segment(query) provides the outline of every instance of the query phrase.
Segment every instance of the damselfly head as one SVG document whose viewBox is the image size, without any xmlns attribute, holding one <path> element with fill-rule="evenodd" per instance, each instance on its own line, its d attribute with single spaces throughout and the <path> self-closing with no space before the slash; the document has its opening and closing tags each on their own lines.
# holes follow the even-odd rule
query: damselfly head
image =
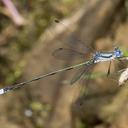
<svg viewBox="0 0 128 128">
<path fill-rule="evenodd" d="M 123 52 L 117 47 L 115 47 L 114 53 L 117 58 L 122 57 L 123 56 Z"/>
</svg>

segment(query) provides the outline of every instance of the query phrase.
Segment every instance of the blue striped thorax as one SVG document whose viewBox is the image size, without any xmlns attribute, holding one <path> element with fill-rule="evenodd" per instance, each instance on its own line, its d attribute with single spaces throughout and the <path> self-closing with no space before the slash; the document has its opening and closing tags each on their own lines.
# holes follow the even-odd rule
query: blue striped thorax
<svg viewBox="0 0 128 128">
<path fill-rule="evenodd" d="M 113 50 L 115 51 L 109 52 L 96 52 L 93 57 L 94 63 L 103 62 L 104 61 L 108 61 L 118 58 L 123 57 L 123 52 L 117 47 Z"/>
</svg>

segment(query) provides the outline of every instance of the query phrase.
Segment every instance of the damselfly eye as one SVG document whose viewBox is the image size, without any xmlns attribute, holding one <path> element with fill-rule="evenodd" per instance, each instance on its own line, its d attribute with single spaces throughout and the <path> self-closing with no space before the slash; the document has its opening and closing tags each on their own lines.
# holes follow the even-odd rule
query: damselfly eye
<svg viewBox="0 0 128 128">
<path fill-rule="evenodd" d="M 117 57 L 120 57 L 124 54 L 119 50 L 120 49 L 116 50 L 115 54 L 116 54 Z"/>
</svg>

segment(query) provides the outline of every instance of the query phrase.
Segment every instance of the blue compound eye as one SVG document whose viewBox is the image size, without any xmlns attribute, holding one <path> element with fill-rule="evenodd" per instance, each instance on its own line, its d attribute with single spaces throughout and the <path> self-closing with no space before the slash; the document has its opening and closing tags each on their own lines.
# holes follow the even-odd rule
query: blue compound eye
<svg viewBox="0 0 128 128">
<path fill-rule="evenodd" d="M 122 57 L 123 55 L 122 51 L 117 47 L 116 47 L 114 51 L 115 56 L 118 57 Z"/>
<path fill-rule="evenodd" d="M 116 57 L 121 57 L 123 54 L 122 53 L 118 48 L 115 52 Z"/>
</svg>

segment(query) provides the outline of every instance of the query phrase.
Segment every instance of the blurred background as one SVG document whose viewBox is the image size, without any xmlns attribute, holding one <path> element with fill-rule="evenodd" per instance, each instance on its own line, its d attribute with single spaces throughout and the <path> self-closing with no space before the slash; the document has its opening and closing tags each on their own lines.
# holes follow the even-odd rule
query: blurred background
<svg viewBox="0 0 128 128">
<path fill-rule="evenodd" d="M 81 43 L 84 43 L 88 48 L 93 49 L 93 51 L 85 49 L 91 53 L 98 51 L 112 51 L 116 45 L 126 52 L 128 48 L 127 38 L 128 36 L 128 0 L 51 0 L 24 0 L 20 1 L 14 0 L 1 0 L 0 3 L 0 87 L 2 88 L 17 83 L 28 80 L 36 76 L 43 74 L 72 65 L 77 64 L 86 60 L 81 61 L 72 57 L 63 61 L 56 58 L 51 54 L 59 47 L 67 47 L 67 44 L 73 43 L 74 48 L 81 52 Z M 1 128 L 128 128 L 128 94 L 127 83 L 123 86 L 119 88 L 118 83 L 118 75 L 117 71 L 124 68 L 128 64 L 121 62 L 115 61 L 112 64 L 112 70 L 114 74 L 107 77 L 101 75 L 93 78 L 80 80 L 81 81 L 75 83 L 75 86 L 71 86 L 67 83 L 73 78 L 74 74 L 78 74 L 79 70 L 65 72 L 34 82 L 30 85 L 0 96 L 0 124 Z M 105 62 L 96 65 L 90 68 L 90 72 L 98 72 L 96 71 L 107 73 L 109 62 Z M 55 18 L 61 21 L 61 23 L 54 23 Z"/>
</svg>

